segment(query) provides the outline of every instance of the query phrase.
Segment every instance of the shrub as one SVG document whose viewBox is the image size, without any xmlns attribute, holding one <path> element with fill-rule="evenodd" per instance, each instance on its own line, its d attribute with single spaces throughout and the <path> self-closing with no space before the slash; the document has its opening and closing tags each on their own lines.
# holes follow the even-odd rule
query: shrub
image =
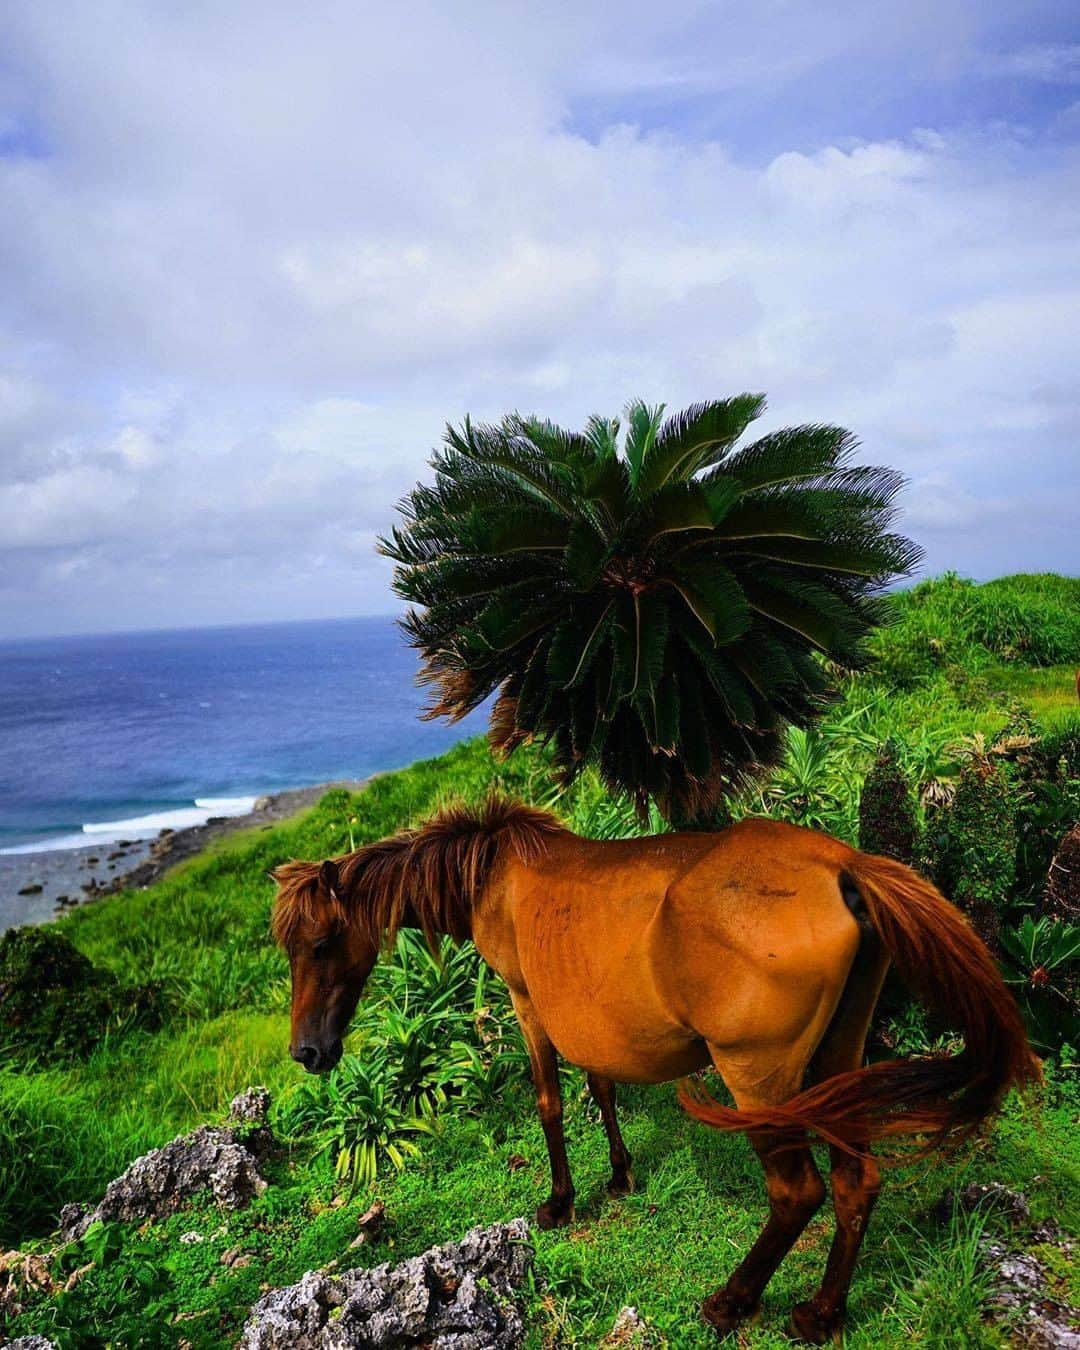
<svg viewBox="0 0 1080 1350">
<path fill-rule="evenodd" d="M 1068 725 L 1063 728 L 1049 733 L 1042 737 L 1037 748 L 1037 754 L 1047 778 L 1069 780 L 1080 779 L 1080 726 Z"/>
<path fill-rule="evenodd" d="M 0 1055 L 27 1065 L 40 1060 L 83 1059 L 112 1031 L 133 1025 L 154 1026 L 160 1023 L 161 997 L 157 986 L 126 987 L 110 972 L 94 966 L 67 938 L 49 926 L 10 929 L 0 937 Z"/>
<path fill-rule="evenodd" d="M 1059 876 L 1053 866 L 1057 851 L 1064 846 L 1068 854 L 1073 846 L 1066 845 L 1069 833 L 1080 819 L 1080 780 L 1075 779 L 1062 783 L 1040 780 L 1022 784 L 1017 797 L 1018 852 L 1017 857 L 1017 895 L 1025 901 L 1036 903 L 1059 917 L 1080 918 L 1080 893 L 1068 890 L 1068 874 L 1074 869 L 1066 864 Z M 1069 893 L 1076 895 L 1070 905 Z M 1080 858 L 1072 866 L 1080 868 Z"/>
<path fill-rule="evenodd" d="M 939 880 L 946 892 L 970 917 L 979 934 L 995 949 L 1004 911 L 1011 901 L 1016 876 L 1017 834 L 1013 794 L 1003 770 L 984 755 L 973 755 L 962 769 L 955 796 L 945 818 L 944 854 L 938 866 Z"/>
<path fill-rule="evenodd" d="M 864 851 L 888 856 L 911 865 L 918 854 L 919 830 L 912 787 L 900 764 L 895 742 L 888 741 L 882 747 L 863 784 L 859 805 L 859 846 Z"/>
</svg>

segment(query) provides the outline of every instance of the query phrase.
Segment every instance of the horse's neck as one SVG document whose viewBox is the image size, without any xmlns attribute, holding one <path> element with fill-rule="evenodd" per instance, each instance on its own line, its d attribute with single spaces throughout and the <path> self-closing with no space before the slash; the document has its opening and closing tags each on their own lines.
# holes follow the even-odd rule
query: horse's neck
<svg viewBox="0 0 1080 1350">
<path fill-rule="evenodd" d="M 456 932 L 452 934 L 449 925 L 435 918 L 426 925 L 411 901 L 406 903 L 399 927 L 422 931 L 427 930 L 439 935 L 454 935 L 458 940 L 472 936 L 471 910 L 464 912 Z M 469 931 L 463 932 L 463 927 Z"/>
</svg>

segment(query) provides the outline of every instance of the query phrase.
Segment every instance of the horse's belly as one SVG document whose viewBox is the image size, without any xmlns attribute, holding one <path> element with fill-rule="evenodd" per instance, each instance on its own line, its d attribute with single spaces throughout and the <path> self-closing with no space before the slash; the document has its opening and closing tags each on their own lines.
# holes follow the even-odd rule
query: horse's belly
<svg viewBox="0 0 1080 1350">
<path fill-rule="evenodd" d="M 544 1027 L 562 1058 L 587 1072 L 622 1082 L 658 1083 L 678 1078 L 704 1067 L 710 1061 L 705 1041 L 684 1029 L 665 1022 L 620 1015 L 593 1002 L 583 1000 L 570 1011 L 537 1005 Z"/>
<path fill-rule="evenodd" d="M 564 1055 L 568 1062 L 574 1063 L 589 1073 L 624 1083 L 663 1083 L 684 1077 L 705 1067 L 711 1062 L 705 1041 L 695 1041 L 661 1055 L 654 1054 L 642 1055 L 632 1050 L 606 1059 L 594 1055 L 595 1063 L 584 1063 Z"/>
</svg>

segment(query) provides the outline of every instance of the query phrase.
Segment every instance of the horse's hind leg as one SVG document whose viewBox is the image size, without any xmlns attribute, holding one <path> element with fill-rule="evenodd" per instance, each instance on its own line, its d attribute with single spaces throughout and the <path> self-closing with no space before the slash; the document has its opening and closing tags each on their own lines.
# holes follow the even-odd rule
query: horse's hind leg
<svg viewBox="0 0 1080 1350">
<path fill-rule="evenodd" d="M 764 1288 L 824 1200 L 825 1188 L 808 1147 L 792 1141 L 792 1137 L 763 1134 L 750 1137 L 763 1166 L 769 1203 L 769 1219 L 753 1247 L 722 1288 L 707 1298 L 702 1305 L 702 1315 L 717 1331 L 726 1334 L 747 1318 L 756 1315 Z"/>
<path fill-rule="evenodd" d="M 741 1321 L 756 1314 L 766 1285 L 824 1200 L 825 1188 L 804 1135 L 761 1133 L 748 1136 L 764 1168 L 769 1206 L 769 1219 L 750 1251 L 722 1288 L 702 1303 L 702 1315 L 721 1335 L 731 1332 Z M 729 1061 L 713 1048 L 713 1058 L 741 1110 L 773 1105 L 792 1097 L 802 1079 L 806 1059 L 795 1054 L 753 1084 L 746 1082 L 748 1065 Z"/>
<path fill-rule="evenodd" d="M 813 1297 L 793 1308 L 792 1323 L 799 1337 L 814 1344 L 824 1344 L 838 1333 L 845 1317 L 847 1296 L 857 1259 L 879 1190 L 881 1174 L 866 1145 L 857 1156 L 836 1148 L 830 1148 L 832 1197 L 837 1226 L 821 1286 Z M 838 1008 L 811 1067 L 811 1078 L 816 1082 L 862 1066 L 866 1036 L 888 964 L 875 939 L 868 934 L 862 944 Z"/>
<path fill-rule="evenodd" d="M 856 1157 L 837 1148 L 831 1148 L 831 1190 L 837 1226 L 821 1287 L 812 1299 L 796 1305 L 792 1313 L 792 1326 L 802 1339 L 813 1344 L 824 1344 L 838 1334 L 845 1316 L 847 1295 L 858 1256 L 879 1188 L 879 1168 L 869 1155 Z"/>
<path fill-rule="evenodd" d="M 631 1171 L 631 1157 L 621 1136 L 616 1113 L 616 1088 L 613 1080 L 588 1073 L 587 1078 L 589 1088 L 600 1109 L 605 1130 L 608 1138 L 612 1176 L 607 1188 L 609 1195 L 622 1196 L 630 1193 L 633 1188 L 633 1177 Z"/>
</svg>

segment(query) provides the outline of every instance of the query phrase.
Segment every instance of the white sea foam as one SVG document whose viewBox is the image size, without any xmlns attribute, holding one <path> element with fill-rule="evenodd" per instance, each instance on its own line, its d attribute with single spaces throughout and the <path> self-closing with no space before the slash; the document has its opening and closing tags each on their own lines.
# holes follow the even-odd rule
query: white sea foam
<svg viewBox="0 0 1080 1350">
<path fill-rule="evenodd" d="M 191 806 L 159 811 L 127 819 L 83 824 L 80 832 L 40 840 L 0 850 L 1 854 L 21 854 L 84 847 L 91 843 L 104 845 L 122 839 L 142 839 L 154 837 L 163 829 L 177 830 L 202 825 L 211 817 L 243 815 L 251 811 L 257 798 L 253 796 L 241 797 L 197 798 Z"/>
<path fill-rule="evenodd" d="M 87 837 L 82 833 L 44 838 L 28 843 L 0 848 L 0 856 L 28 854 L 56 850 L 64 850 L 87 846 Z"/>
</svg>

